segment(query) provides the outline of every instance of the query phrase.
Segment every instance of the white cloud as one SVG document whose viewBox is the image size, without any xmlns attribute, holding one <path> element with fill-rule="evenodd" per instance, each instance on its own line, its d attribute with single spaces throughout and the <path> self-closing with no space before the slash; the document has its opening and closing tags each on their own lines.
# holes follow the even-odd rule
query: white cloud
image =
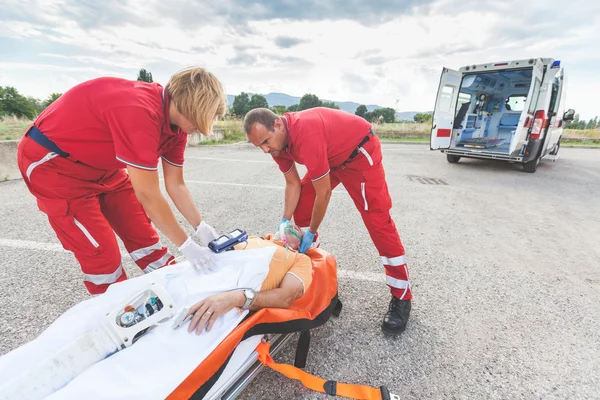
<svg viewBox="0 0 600 400">
<path fill-rule="evenodd" d="M 399 110 L 432 110 L 442 66 L 455 69 L 468 64 L 536 57 L 553 57 L 562 60 L 569 75 L 568 106 L 577 109 L 584 120 L 600 113 L 594 100 L 599 87 L 597 66 L 600 34 L 600 3 L 593 0 L 571 0 L 567 8 L 559 1 L 500 2 L 444 0 L 411 8 L 409 2 L 401 8 L 394 2 L 349 1 L 338 13 L 325 13 L 342 4 L 337 0 L 317 2 L 312 10 L 305 10 L 297 3 L 276 1 L 263 4 L 233 0 L 190 6 L 182 0 L 119 3 L 107 2 L 56 0 L 44 2 L 44 13 L 37 13 L 38 3 L 6 0 L 12 12 L 0 17 L 0 40 L 20 40 L 24 47 L 44 44 L 61 48 L 31 53 L 22 59 L 0 46 L 0 69 L 3 79 L 26 94 L 44 97 L 54 91 L 64 91 L 80 80 L 105 74 L 135 78 L 138 68 L 148 68 L 158 82 L 166 82 L 170 74 L 188 65 L 202 65 L 213 71 L 223 82 L 229 93 L 278 91 L 294 95 L 313 93 L 322 98 L 353 101 L 394 107 Z"/>
</svg>

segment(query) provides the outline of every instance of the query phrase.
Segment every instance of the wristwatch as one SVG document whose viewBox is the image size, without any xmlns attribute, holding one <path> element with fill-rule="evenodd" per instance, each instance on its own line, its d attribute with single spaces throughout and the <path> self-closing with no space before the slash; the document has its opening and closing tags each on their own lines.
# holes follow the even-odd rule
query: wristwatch
<svg viewBox="0 0 600 400">
<path fill-rule="evenodd" d="M 255 297 L 255 291 L 251 289 L 244 289 L 244 295 L 246 299 L 245 303 L 242 307 L 243 310 L 249 310 L 250 307 L 254 301 Z"/>
</svg>

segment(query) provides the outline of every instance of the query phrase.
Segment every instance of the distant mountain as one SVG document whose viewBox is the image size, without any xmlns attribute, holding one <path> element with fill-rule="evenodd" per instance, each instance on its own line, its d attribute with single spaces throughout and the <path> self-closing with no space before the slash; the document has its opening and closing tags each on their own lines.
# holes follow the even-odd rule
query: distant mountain
<svg viewBox="0 0 600 400">
<path fill-rule="evenodd" d="M 293 96 L 282 93 L 269 93 L 264 95 L 270 107 L 277 105 L 282 105 L 286 107 L 299 103 L 300 97 Z M 349 113 L 354 114 L 360 103 L 357 103 L 349 101 L 332 101 L 340 107 L 340 109 Z M 407 112 L 396 112 L 396 119 L 400 121 L 405 120 L 413 120 L 414 115 L 421 112 L 413 111 Z M 369 112 L 379 108 L 385 108 L 381 106 L 371 104 L 366 106 Z M 227 102 L 230 107 L 233 103 L 235 95 L 227 95 Z M 321 99 L 323 101 L 331 101 L 333 100 Z M 251 97 L 253 93 L 248 93 L 249 97 Z"/>
</svg>

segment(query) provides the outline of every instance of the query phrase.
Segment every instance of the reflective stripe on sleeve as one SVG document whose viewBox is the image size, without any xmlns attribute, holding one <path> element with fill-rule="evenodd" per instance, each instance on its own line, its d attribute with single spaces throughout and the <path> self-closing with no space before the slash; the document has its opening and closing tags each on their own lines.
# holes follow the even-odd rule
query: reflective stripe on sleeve
<svg viewBox="0 0 600 400">
<path fill-rule="evenodd" d="M 330 171 L 328 168 L 328 171 L 319 177 L 315 178 L 316 179 L 311 179 L 312 182 L 314 182 L 321 179 L 327 175 L 328 175 Z"/>
<path fill-rule="evenodd" d="M 381 260 L 384 265 L 395 266 L 400 266 L 406 264 L 406 260 L 405 255 L 401 255 L 403 256 L 399 256 L 391 258 L 381 256 Z"/>
<path fill-rule="evenodd" d="M 123 273 L 123 269 L 121 263 L 116 271 L 110 274 L 84 274 L 83 279 L 84 280 L 96 285 L 109 284 L 116 282 Z"/>
<path fill-rule="evenodd" d="M 285 172 L 284 171 L 284 175 L 289 173 L 293 168 L 295 164 L 291 164 L 293 165 Z"/>
<path fill-rule="evenodd" d="M 117 156 L 116 159 L 126 164 L 142 169 L 147 170 L 154 171 L 158 170 L 158 167 L 153 167 L 145 166 L 127 161 Z"/>
<path fill-rule="evenodd" d="M 168 163 L 175 166 L 179 167 L 183 167 L 183 164 L 178 164 L 171 161 L 166 158 L 167 157 L 162 156 L 160 157 Z"/>
</svg>

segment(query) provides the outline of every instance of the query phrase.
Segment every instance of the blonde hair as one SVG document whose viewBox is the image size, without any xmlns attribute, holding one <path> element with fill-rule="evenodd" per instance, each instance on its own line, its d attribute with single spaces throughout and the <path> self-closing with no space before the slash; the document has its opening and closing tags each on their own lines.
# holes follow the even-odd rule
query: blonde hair
<svg viewBox="0 0 600 400">
<path fill-rule="evenodd" d="M 190 67 L 173 75 L 169 80 L 165 88 L 169 94 L 173 103 L 179 112 L 194 125 L 194 127 L 206 136 L 212 133 L 212 126 L 216 118 L 225 114 L 227 109 L 226 95 L 222 85 L 218 79 L 211 73 L 205 69 L 200 67 Z"/>
</svg>

